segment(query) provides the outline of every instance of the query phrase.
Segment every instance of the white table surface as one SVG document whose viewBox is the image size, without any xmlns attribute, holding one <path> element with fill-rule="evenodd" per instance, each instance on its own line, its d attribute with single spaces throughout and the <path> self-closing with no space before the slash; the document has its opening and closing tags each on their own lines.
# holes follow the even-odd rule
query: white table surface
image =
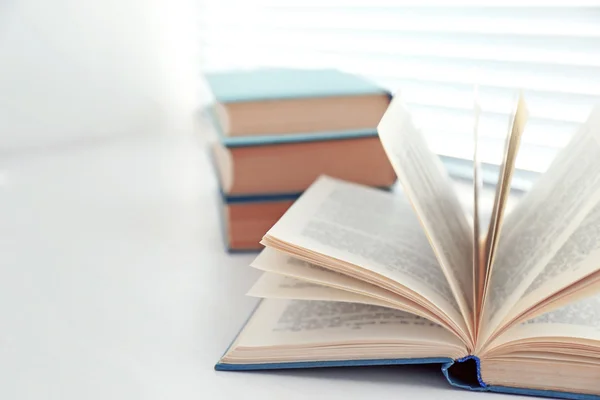
<svg viewBox="0 0 600 400">
<path fill-rule="evenodd" d="M 244 295 L 259 273 L 248 267 L 253 255 L 229 255 L 224 252 L 218 218 L 217 188 L 202 142 L 190 134 L 167 137 L 131 138 L 103 143 L 32 152 L 0 159 L 0 399 L 12 400 L 23 399 L 218 399 L 314 399 L 490 398 L 502 395 L 465 392 L 449 386 L 437 367 L 412 366 L 268 372 L 216 372 L 212 368 L 256 303 Z"/>
</svg>

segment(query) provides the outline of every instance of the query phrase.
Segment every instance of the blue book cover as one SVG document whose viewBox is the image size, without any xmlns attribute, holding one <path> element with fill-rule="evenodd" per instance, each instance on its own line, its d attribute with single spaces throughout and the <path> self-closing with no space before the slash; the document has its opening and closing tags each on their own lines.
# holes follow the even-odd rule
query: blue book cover
<svg viewBox="0 0 600 400">
<path fill-rule="evenodd" d="M 378 94 L 388 94 L 387 90 L 367 79 L 359 76 L 334 69 L 316 69 L 312 70 L 284 68 L 259 68 L 261 69 L 233 71 L 205 74 L 206 79 L 217 101 L 223 103 L 290 99 L 335 96 L 344 96 Z"/>
<path fill-rule="evenodd" d="M 217 129 L 219 140 L 224 146 L 229 148 L 259 146 L 297 143 L 334 140 L 339 140 L 370 137 L 377 137 L 377 132 L 373 129 L 361 129 L 346 131 L 334 131 L 314 133 L 307 132 L 301 133 L 277 135 L 267 135 L 245 136 L 229 137 L 224 135 L 220 129 Z"/>
</svg>

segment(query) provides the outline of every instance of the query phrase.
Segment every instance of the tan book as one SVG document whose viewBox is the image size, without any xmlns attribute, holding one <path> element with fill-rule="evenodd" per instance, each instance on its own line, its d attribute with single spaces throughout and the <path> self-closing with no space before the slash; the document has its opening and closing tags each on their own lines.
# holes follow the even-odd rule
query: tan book
<svg viewBox="0 0 600 400">
<path fill-rule="evenodd" d="M 232 252 L 257 251 L 263 248 L 260 242 L 265 233 L 281 218 L 294 201 L 290 199 L 285 199 L 281 200 L 267 200 L 223 203 L 223 220 L 226 245 L 228 250 Z"/>
<path fill-rule="evenodd" d="M 230 138 L 251 136 L 312 135 L 318 136 L 323 133 L 365 132 L 369 133 L 374 131 L 389 103 L 390 92 L 377 84 L 363 77 L 333 69 L 258 68 L 258 69 L 231 71 L 207 74 L 205 78 L 215 98 L 216 104 L 215 113 L 219 115 L 218 121 L 222 135 Z"/>
<path fill-rule="evenodd" d="M 218 142 L 213 144 L 212 152 L 218 172 L 221 188 L 226 195 L 248 195 L 282 193 L 300 193 L 307 189 L 315 179 L 324 174 L 353 182 L 375 187 L 390 187 L 396 180 L 396 175 L 377 136 L 367 137 L 312 141 L 296 143 L 269 144 L 228 148 Z"/>
<path fill-rule="evenodd" d="M 319 178 L 266 234 L 262 242 L 266 247 L 251 265 L 265 272 L 248 294 L 263 299 L 215 368 L 222 370 L 240 370 L 415 363 L 440 363 L 451 384 L 475 390 L 544 395 L 577 399 L 600 394 L 600 108 L 595 110 L 546 172 L 508 214 L 504 212 L 520 140 L 528 115 L 523 97 L 516 104 L 507 137 L 501 172 L 488 228 L 480 231 L 473 228 L 478 219 L 478 184 L 473 185 L 474 213 L 466 212 L 436 155 L 432 154 L 401 98 L 396 96 L 378 126 L 380 138 L 402 186 L 402 192 L 386 192 L 325 176 Z M 473 128 L 477 137 L 477 116 Z"/>
</svg>

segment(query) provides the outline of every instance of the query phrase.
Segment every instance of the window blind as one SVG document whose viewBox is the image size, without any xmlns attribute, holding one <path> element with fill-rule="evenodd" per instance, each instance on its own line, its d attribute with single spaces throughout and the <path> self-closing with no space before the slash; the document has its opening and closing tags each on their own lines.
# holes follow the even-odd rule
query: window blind
<svg viewBox="0 0 600 400">
<path fill-rule="evenodd" d="M 363 2 L 323 0 L 318 2 L 304 1 L 260 1 L 203 0 L 201 7 L 201 63 L 203 71 L 210 71 L 271 66 L 288 66 L 310 68 L 332 67 L 363 75 L 402 95 L 433 150 L 451 162 L 450 170 L 457 175 L 469 174 L 472 155 L 473 91 L 477 83 L 482 114 L 480 118 L 480 154 L 489 178 L 499 163 L 512 109 L 519 91 L 525 95 L 530 114 L 517 161 L 520 177 L 524 186 L 538 173 L 545 171 L 553 158 L 587 117 L 593 106 L 600 103 L 600 7 L 522 7 L 518 6 L 486 7 L 409 6 L 397 1 Z"/>
</svg>

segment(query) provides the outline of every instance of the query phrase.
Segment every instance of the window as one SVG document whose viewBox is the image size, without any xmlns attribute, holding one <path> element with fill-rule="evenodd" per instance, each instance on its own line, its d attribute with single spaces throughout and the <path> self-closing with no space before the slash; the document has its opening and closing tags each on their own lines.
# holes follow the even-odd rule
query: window
<svg viewBox="0 0 600 400">
<path fill-rule="evenodd" d="M 600 7 L 417 7 L 402 5 L 401 1 L 258 1 L 204 0 L 201 10 L 201 63 L 204 71 L 269 66 L 288 66 L 312 68 L 333 67 L 366 76 L 384 85 L 394 92 L 400 91 L 426 135 L 433 150 L 442 156 L 452 173 L 459 176 L 470 174 L 473 90 L 475 83 L 479 84 L 479 97 L 483 112 L 480 122 L 480 154 L 491 175 L 500 158 L 512 108 L 519 90 L 523 90 L 531 113 L 517 161 L 516 185 L 524 185 L 538 173 L 545 171 L 557 152 L 586 118 L 593 106 L 600 103 Z"/>
</svg>

